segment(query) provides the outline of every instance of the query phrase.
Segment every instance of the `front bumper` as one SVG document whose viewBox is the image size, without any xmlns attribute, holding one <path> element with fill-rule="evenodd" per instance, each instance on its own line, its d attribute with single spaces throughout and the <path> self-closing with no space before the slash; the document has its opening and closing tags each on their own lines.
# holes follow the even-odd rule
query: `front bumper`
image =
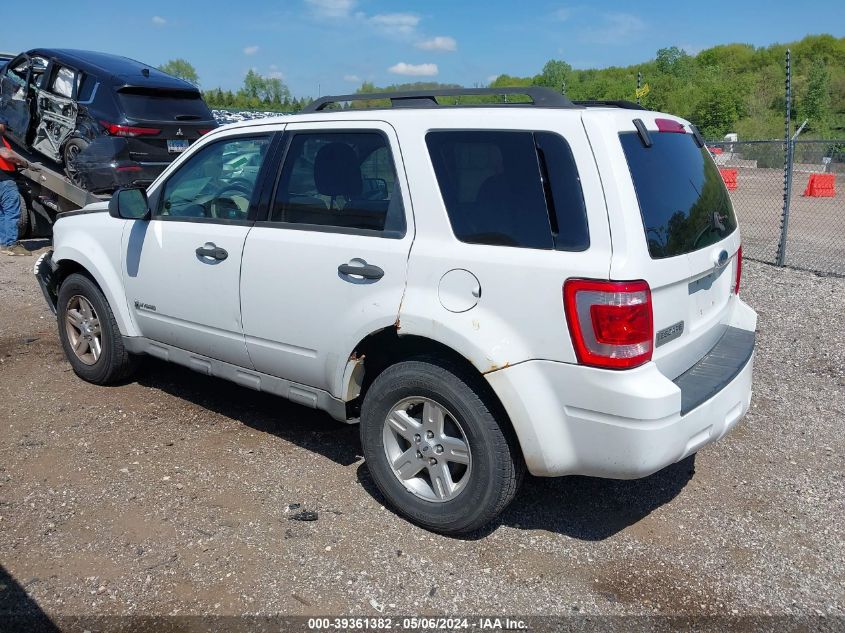
<svg viewBox="0 0 845 633">
<path fill-rule="evenodd" d="M 33 271 L 38 281 L 45 299 L 54 315 L 57 311 L 57 306 L 58 280 L 57 276 L 58 268 L 52 258 L 53 251 L 51 250 L 42 254 L 35 263 Z"/>
<path fill-rule="evenodd" d="M 484 375 L 505 407 L 516 430 L 529 472 L 537 476 L 583 475 L 622 479 L 644 477 L 683 459 L 726 434 L 749 410 L 751 394 L 754 335 L 752 330 L 729 326 L 722 341 L 691 369 L 673 381 L 662 374 L 653 362 L 632 370 L 612 371 L 537 359 Z"/>
</svg>

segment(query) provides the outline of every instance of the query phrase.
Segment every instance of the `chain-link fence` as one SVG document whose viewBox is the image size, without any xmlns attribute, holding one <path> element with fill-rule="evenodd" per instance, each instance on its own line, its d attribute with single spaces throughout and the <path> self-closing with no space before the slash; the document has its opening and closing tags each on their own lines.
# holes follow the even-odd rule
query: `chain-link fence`
<svg viewBox="0 0 845 633">
<path fill-rule="evenodd" d="M 722 171 L 741 225 L 744 257 L 825 273 L 845 276 L 845 141 L 813 141 L 795 140 L 790 158 L 786 141 L 717 141 L 708 143 L 715 160 Z M 788 173 L 791 177 L 791 194 L 786 206 L 784 193 Z"/>
</svg>

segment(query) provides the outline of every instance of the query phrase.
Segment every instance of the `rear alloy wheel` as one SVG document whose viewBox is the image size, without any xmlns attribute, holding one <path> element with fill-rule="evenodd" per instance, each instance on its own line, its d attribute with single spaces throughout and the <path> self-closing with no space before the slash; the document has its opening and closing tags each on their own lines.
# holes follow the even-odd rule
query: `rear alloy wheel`
<svg viewBox="0 0 845 633">
<path fill-rule="evenodd" d="M 456 418 L 443 406 L 428 398 L 407 398 L 396 404 L 386 418 L 384 423 L 383 436 L 385 453 L 395 475 L 408 491 L 425 500 L 436 502 L 444 502 L 456 498 L 465 487 L 471 476 L 471 458 L 466 436 Z"/>
<path fill-rule="evenodd" d="M 136 367 L 137 359 L 128 353 L 123 344 L 122 337 L 111 309 L 100 289 L 93 280 L 84 274 L 75 273 L 68 276 L 60 286 L 57 303 L 57 313 L 59 336 L 65 354 L 76 374 L 88 382 L 104 385 L 120 381 L 129 375 Z"/>
<path fill-rule="evenodd" d="M 79 138 L 73 138 L 66 143 L 63 154 L 65 171 L 72 183 L 81 187 L 85 184 L 79 170 L 78 159 L 81 152 L 88 147 L 89 143 L 85 139 Z"/>
<path fill-rule="evenodd" d="M 480 376 L 460 365 L 440 359 L 422 357 L 392 365 L 377 376 L 365 394 L 361 412 L 361 439 L 367 466 L 374 481 L 388 502 L 396 511 L 422 527 L 446 534 L 462 534 L 475 531 L 493 520 L 514 497 L 524 472 L 522 457 L 509 424 Z"/>
</svg>

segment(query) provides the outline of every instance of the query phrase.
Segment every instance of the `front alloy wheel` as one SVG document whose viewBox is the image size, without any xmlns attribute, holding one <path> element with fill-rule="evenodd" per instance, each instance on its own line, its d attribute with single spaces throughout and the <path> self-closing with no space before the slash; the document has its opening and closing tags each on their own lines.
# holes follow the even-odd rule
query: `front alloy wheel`
<svg viewBox="0 0 845 633">
<path fill-rule="evenodd" d="M 78 359 L 86 365 L 95 365 L 102 352 L 102 335 L 99 318 L 90 301 L 81 295 L 74 295 L 69 300 L 66 307 L 65 324 L 68 341 L 73 352 Z"/>
<path fill-rule="evenodd" d="M 127 377 L 136 365 L 136 360 L 126 349 L 112 310 L 98 285 L 87 274 L 73 273 L 63 280 L 58 291 L 57 307 L 58 333 L 65 354 L 75 373 L 85 380 L 100 385 L 115 383 Z"/>
</svg>

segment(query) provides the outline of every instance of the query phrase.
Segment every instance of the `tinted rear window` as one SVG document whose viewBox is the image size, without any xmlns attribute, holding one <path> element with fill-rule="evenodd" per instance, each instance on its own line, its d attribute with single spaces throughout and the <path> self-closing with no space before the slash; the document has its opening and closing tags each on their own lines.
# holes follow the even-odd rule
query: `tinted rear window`
<svg viewBox="0 0 845 633">
<path fill-rule="evenodd" d="M 426 141 L 441 192 L 455 236 L 462 242 L 541 249 L 584 250 L 590 245 L 583 196 L 577 171 L 569 146 L 561 136 L 549 132 L 507 131 L 440 131 L 427 134 Z"/>
<path fill-rule="evenodd" d="M 198 120 L 207 121 L 212 120 L 212 116 L 207 106 L 198 93 L 188 92 L 170 92 L 134 90 L 124 89 L 118 92 L 118 100 L 127 118 L 136 120 L 157 121 L 187 121 Z"/>
<path fill-rule="evenodd" d="M 646 148 L 636 132 L 619 134 L 636 192 L 651 258 L 663 258 L 685 254 L 713 244 L 723 239 L 737 228 L 736 218 L 726 189 L 717 168 L 708 155 L 706 148 L 699 148 L 691 134 L 650 132 L 653 146 Z"/>
</svg>

